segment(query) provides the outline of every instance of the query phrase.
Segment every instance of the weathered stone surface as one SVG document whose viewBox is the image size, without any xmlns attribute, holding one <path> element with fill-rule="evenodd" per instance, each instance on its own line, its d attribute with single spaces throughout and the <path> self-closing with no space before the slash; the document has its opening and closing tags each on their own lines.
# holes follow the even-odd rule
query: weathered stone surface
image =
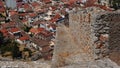
<svg viewBox="0 0 120 68">
<path fill-rule="evenodd" d="M 77 63 L 81 65 L 86 64 L 86 62 L 93 60 L 93 56 L 94 58 L 93 53 L 91 47 L 94 43 L 94 41 L 92 39 L 92 34 L 91 30 L 92 30 L 91 24 L 88 20 L 89 16 L 90 18 L 90 14 L 88 13 L 85 14 L 85 15 L 81 13 L 85 13 L 83 11 L 81 12 L 70 14 L 69 18 L 70 16 L 70 19 L 69 28 L 68 28 L 61 24 L 61 26 L 59 26 L 57 30 L 57 34 L 56 38 L 57 40 L 54 52 L 53 61 L 53 67 L 57 67 L 55 68 L 69 64 L 74 64 L 74 63 L 76 64 Z M 64 54 L 67 54 L 65 57 Z M 80 20 L 81 18 L 82 20 L 82 21 Z M 88 18 L 86 18 L 87 16 Z M 61 55 L 62 54 L 64 55 Z"/>
<path fill-rule="evenodd" d="M 79 64 L 72 64 L 67 66 L 61 67 L 58 68 L 120 68 L 118 65 L 109 59 L 107 58 L 105 58 L 100 60 L 94 61 L 92 61 L 85 64 L 85 63 L 81 65 Z"/>
<path fill-rule="evenodd" d="M 109 36 L 109 30 L 111 29 L 110 24 L 111 20 L 115 22 L 119 22 L 119 20 L 117 21 L 113 19 L 115 19 L 118 17 L 110 18 L 109 17 L 115 12 L 103 12 L 99 13 L 99 11 L 93 9 L 92 11 L 90 10 L 83 10 L 79 12 L 70 14 L 70 19 L 69 28 L 68 28 L 63 25 L 62 25 L 59 27 L 58 27 L 56 40 L 57 38 L 57 40 L 54 53 L 53 60 L 52 68 L 59 68 L 57 67 L 66 68 L 120 68 L 120 67 L 115 64 L 114 62 L 110 61 L 110 59 L 106 58 L 103 60 L 101 60 L 102 58 L 106 57 L 109 53 L 110 52 L 109 47 L 109 37 L 112 36 L 112 35 Z M 117 36 L 114 35 L 116 37 L 120 36 L 118 34 L 120 32 L 116 32 L 114 28 L 113 34 L 117 33 L 117 35 Z M 100 60 L 97 60 L 95 61 L 93 60 L 97 58 L 100 58 Z M 117 25 L 117 27 L 120 26 L 115 23 L 116 24 L 112 24 L 113 26 Z M 111 41 L 115 44 L 117 42 Z"/>
<path fill-rule="evenodd" d="M 19 61 L 0 61 L 0 67 L 3 68 L 51 68 L 51 65 L 49 63 L 40 61 L 27 62 Z"/>
<path fill-rule="evenodd" d="M 94 26 L 94 32 L 95 34 L 99 34 L 98 39 L 95 40 L 99 42 L 100 40 L 103 46 L 100 47 L 100 51 L 103 57 L 104 56 L 109 55 L 110 59 L 116 62 L 120 65 L 120 61 L 119 63 L 120 60 L 118 56 L 120 55 L 120 45 L 119 47 L 120 41 L 119 43 L 120 37 L 119 39 L 120 35 L 120 12 L 117 11 L 113 12 L 105 12 L 98 15 L 97 14 L 95 19 L 97 20 L 93 23 L 97 26 Z"/>
</svg>

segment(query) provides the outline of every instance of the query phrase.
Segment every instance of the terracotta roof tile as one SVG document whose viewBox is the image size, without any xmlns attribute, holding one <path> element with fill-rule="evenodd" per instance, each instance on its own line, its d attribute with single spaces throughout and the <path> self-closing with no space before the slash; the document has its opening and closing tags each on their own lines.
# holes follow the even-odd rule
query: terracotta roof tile
<svg viewBox="0 0 120 68">
<path fill-rule="evenodd" d="M 48 46 L 49 45 L 49 41 L 45 40 L 47 41 L 36 38 L 32 38 L 32 41 L 36 44 L 41 47 Z"/>
<path fill-rule="evenodd" d="M 16 22 L 8 22 L 10 23 L 5 23 L 1 25 L 3 28 L 12 27 L 16 26 L 15 23 Z"/>
<path fill-rule="evenodd" d="M 111 11 L 113 10 L 105 6 L 96 4 L 94 3 L 98 0 L 87 0 L 87 2 L 85 4 L 85 8 L 90 7 L 94 7 L 92 6 L 98 7 L 104 10 Z"/>
<path fill-rule="evenodd" d="M 27 11 L 32 11 L 32 7 L 27 3 L 25 3 L 21 6 Z"/>
<path fill-rule="evenodd" d="M 27 13 L 20 13 L 17 15 L 21 16 L 25 16 L 29 14 Z"/>
<path fill-rule="evenodd" d="M 31 27 L 30 32 L 35 34 L 40 32 L 38 30 L 37 28 L 32 28 Z"/>
<path fill-rule="evenodd" d="M 56 14 L 50 21 L 51 23 L 52 21 L 52 23 L 57 21 L 60 17 L 61 18 L 60 14 Z"/>
<path fill-rule="evenodd" d="M 36 2 L 34 2 L 30 4 L 34 7 L 40 7 L 40 4 Z"/>
<path fill-rule="evenodd" d="M 29 16 L 32 17 L 36 17 L 38 15 L 35 13 L 30 13 Z"/>
<path fill-rule="evenodd" d="M 53 1 L 49 0 L 44 0 L 44 3 L 51 3 Z"/>
<path fill-rule="evenodd" d="M 16 11 L 9 11 L 10 15 L 12 16 L 18 14 Z"/>
<path fill-rule="evenodd" d="M 33 25 L 37 25 L 41 24 L 41 21 L 39 20 L 34 22 L 33 21 Z"/>
<path fill-rule="evenodd" d="M 29 40 L 29 37 L 27 36 L 22 36 L 24 37 L 20 37 L 19 40 L 24 41 L 25 40 Z"/>
<path fill-rule="evenodd" d="M 9 32 L 5 29 L 1 29 L 0 32 L 5 33 Z"/>
<path fill-rule="evenodd" d="M 57 8 L 58 7 L 52 6 L 51 7 L 54 12 Z"/>
<path fill-rule="evenodd" d="M 30 8 L 30 5 L 26 3 L 25 2 L 24 7 L 25 9 Z"/>
<path fill-rule="evenodd" d="M 0 17 L 0 21 L 5 21 L 5 17 Z"/>
<path fill-rule="evenodd" d="M 0 1 L 0 6 L 3 6 L 4 5 L 2 1 Z"/>
<path fill-rule="evenodd" d="M 30 31 L 31 32 L 35 34 L 39 33 L 45 29 L 43 28 L 31 28 Z"/>
<path fill-rule="evenodd" d="M 3 36 L 8 36 L 8 31 L 5 29 L 1 29 L 0 32 L 4 33 L 3 34 Z"/>
<path fill-rule="evenodd" d="M 57 21 L 58 20 L 53 18 L 49 21 L 53 23 Z"/>
<path fill-rule="evenodd" d="M 29 20 L 26 19 L 22 20 L 22 23 L 24 23 L 28 21 Z"/>
<path fill-rule="evenodd" d="M 38 28 L 39 33 L 40 32 L 46 29 L 42 28 Z"/>
<path fill-rule="evenodd" d="M 4 6 L 0 6 L 0 12 L 5 12 L 5 7 Z"/>
<path fill-rule="evenodd" d="M 60 18 L 61 17 L 60 14 L 57 14 L 53 17 L 56 18 Z"/>
<path fill-rule="evenodd" d="M 22 4 L 22 2 L 17 2 L 17 6 L 18 8 L 22 7 L 23 2 Z"/>
<path fill-rule="evenodd" d="M 14 33 L 12 32 L 16 32 L 21 31 L 17 28 L 12 28 L 11 27 L 10 32 Z"/>
<path fill-rule="evenodd" d="M 46 30 L 43 31 L 39 33 L 45 36 L 43 37 L 48 37 L 53 35 L 54 34 Z"/>
</svg>

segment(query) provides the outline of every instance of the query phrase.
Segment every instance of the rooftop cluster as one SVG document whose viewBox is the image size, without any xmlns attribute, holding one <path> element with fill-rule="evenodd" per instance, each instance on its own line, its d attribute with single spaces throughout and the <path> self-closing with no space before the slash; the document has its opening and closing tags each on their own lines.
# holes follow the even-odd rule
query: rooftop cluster
<svg viewBox="0 0 120 68">
<path fill-rule="evenodd" d="M 11 5 L 5 5 L 9 3 L 9 1 L 0 0 L 0 32 L 2 32 L 5 37 L 8 38 L 13 39 L 20 44 L 25 46 L 25 47 L 30 49 L 31 50 L 35 50 L 34 54 L 32 55 L 31 60 L 36 60 L 36 56 L 42 56 L 42 58 L 49 60 L 50 60 L 53 54 L 53 48 L 55 44 L 56 26 L 57 28 L 58 24 L 63 23 L 68 25 L 69 24 L 65 22 L 68 22 L 68 16 L 70 12 L 75 12 L 80 9 L 83 8 L 91 7 L 95 6 L 103 9 L 104 10 L 112 10 L 108 8 L 106 2 L 102 1 L 99 5 L 97 0 L 14 0 L 16 5 L 13 6 L 11 2 L 10 1 Z M 100 4 L 104 3 L 104 5 L 100 5 Z"/>
</svg>

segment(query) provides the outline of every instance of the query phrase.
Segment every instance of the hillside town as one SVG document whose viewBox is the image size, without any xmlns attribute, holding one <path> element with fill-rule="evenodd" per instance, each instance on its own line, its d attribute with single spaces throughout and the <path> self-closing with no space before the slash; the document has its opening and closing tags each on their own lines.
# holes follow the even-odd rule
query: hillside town
<svg viewBox="0 0 120 68">
<path fill-rule="evenodd" d="M 120 8 L 120 3 L 114 4 L 113 0 L 111 0 L 109 3 L 109 0 L 0 0 L 0 60 L 12 60 L 35 61 L 41 59 L 48 60 L 52 60 L 53 53 L 54 51 L 54 47 L 57 40 L 56 39 L 56 35 L 57 27 L 61 24 L 66 25 L 64 26 L 69 27 L 69 14 L 72 12 L 77 13 L 77 11 L 91 7 L 95 8 L 96 7 L 102 10 L 103 11 L 107 11 L 111 12 L 116 10 Z M 88 16 L 89 18 L 89 15 Z"/>
</svg>

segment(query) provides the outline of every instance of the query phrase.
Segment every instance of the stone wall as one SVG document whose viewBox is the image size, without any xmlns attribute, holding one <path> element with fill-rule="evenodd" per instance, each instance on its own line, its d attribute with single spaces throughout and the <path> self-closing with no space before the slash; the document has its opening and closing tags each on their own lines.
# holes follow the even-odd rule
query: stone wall
<svg viewBox="0 0 120 68">
<path fill-rule="evenodd" d="M 105 16 L 107 16 L 107 14 L 105 12 L 103 13 L 99 13 L 99 16 L 97 13 L 95 19 L 92 25 L 93 27 L 94 34 L 93 32 L 94 36 L 94 39 L 95 37 L 94 42 L 94 47 L 95 47 L 94 51 L 95 53 L 98 57 L 95 58 L 101 58 L 106 56 L 107 54 L 108 56 L 109 51 L 108 47 L 109 47 L 108 43 L 109 33 L 109 25 L 110 23 L 106 21 L 104 21 L 105 18 L 109 18 Z"/>
<path fill-rule="evenodd" d="M 53 68 L 57 68 L 59 67 L 73 65 L 73 64 L 78 65 L 82 68 L 87 68 L 91 66 L 89 64 L 92 62 L 96 62 L 93 60 L 97 59 L 101 59 L 106 57 L 109 56 L 110 52 L 116 48 L 114 47 L 119 45 L 119 41 L 116 40 L 119 40 L 119 28 L 120 22 L 119 15 L 116 16 L 116 14 L 119 14 L 119 12 L 110 12 L 104 11 L 101 9 L 96 8 L 92 7 L 94 8 L 88 8 L 83 10 L 83 9 L 77 12 L 70 13 L 69 16 L 69 27 L 66 27 L 63 25 L 61 23 L 57 29 L 56 44 L 54 51 L 54 53 L 52 63 Z M 118 48 L 117 48 L 116 49 L 120 49 Z M 116 42 L 117 41 L 117 45 Z M 116 27 L 118 28 L 115 28 Z M 115 36 L 116 35 L 118 36 Z"/>
<path fill-rule="evenodd" d="M 92 25 L 91 27 L 92 22 L 91 24 L 92 20 L 91 21 L 92 16 L 91 13 L 89 13 L 85 11 L 81 11 L 79 12 L 70 14 L 70 18 L 69 16 L 70 20 L 68 21 L 70 21 L 69 25 L 70 33 L 73 38 L 73 40 L 76 45 L 73 46 L 78 46 L 78 48 L 80 48 L 75 50 L 80 50 L 80 49 L 87 54 L 93 58 L 93 53 L 91 49 L 93 48 L 91 47 L 93 44 L 94 43 L 92 37 L 92 33 L 93 35 L 92 30 Z"/>
<path fill-rule="evenodd" d="M 39 60 L 40 61 L 30 61 L 32 62 L 28 61 L 30 62 L 18 61 L 0 61 L 0 68 L 51 68 L 51 66 L 49 62 L 47 62 Z"/>
<path fill-rule="evenodd" d="M 96 39 L 94 39 L 95 43 L 94 44 L 95 47 L 94 52 L 97 54 L 98 58 L 102 58 L 108 56 L 112 56 L 108 54 L 112 53 L 114 50 L 114 53 L 119 53 L 119 40 L 118 42 L 119 38 L 119 34 L 120 20 L 120 13 L 116 11 L 117 12 L 102 12 L 97 15 L 96 16 L 94 22 L 93 21 L 94 36 Z"/>
<path fill-rule="evenodd" d="M 86 64 L 90 64 L 88 63 L 93 60 L 94 60 L 94 53 L 92 49 L 93 49 L 94 40 L 92 38 L 93 34 L 92 29 L 92 18 L 93 18 L 91 13 L 88 13 L 86 10 L 82 11 L 82 10 L 75 13 L 70 13 L 69 18 L 69 28 L 64 26 L 64 25 L 61 24 L 57 29 L 56 44 L 54 51 L 53 59 L 53 63 L 52 68 L 56 68 L 58 67 L 67 65 L 72 64 L 81 64 L 79 65 L 84 66 L 85 63 Z M 96 10 L 89 10 L 91 11 L 95 11 L 96 13 Z M 86 65 L 85 66 L 86 67 L 87 67 Z"/>
<path fill-rule="evenodd" d="M 110 52 L 109 56 L 111 60 L 115 61 L 116 63 L 120 65 L 120 60 L 119 55 L 120 57 L 120 12 L 115 12 L 111 14 L 109 14 L 109 18 L 111 15 L 111 19 L 108 20 L 109 23 L 110 21 L 109 27 L 110 25 L 109 34 L 109 48 Z"/>
</svg>

